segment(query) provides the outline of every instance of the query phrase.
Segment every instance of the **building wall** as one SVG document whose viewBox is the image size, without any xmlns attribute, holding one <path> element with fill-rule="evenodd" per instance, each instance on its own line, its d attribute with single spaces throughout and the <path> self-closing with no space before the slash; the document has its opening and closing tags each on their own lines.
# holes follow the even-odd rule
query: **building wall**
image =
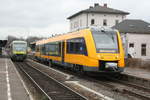
<svg viewBox="0 0 150 100">
<path fill-rule="evenodd" d="M 81 14 L 71 19 L 70 20 L 70 31 L 72 31 L 80 28 L 87 25 L 85 24 L 86 16 L 85 14 Z"/>
<path fill-rule="evenodd" d="M 95 25 L 102 26 L 103 26 L 103 20 L 106 19 L 107 21 L 107 26 L 110 27 L 114 26 L 116 23 L 115 21 L 118 20 L 118 22 L 120 22 L 124 20 L 125 18 L 125 16 L 118 14 L 98 14 L 94 13 L 96 14 L 92 13 L 94 14 L 89 14 L 88 20 L 88 24 L 90 27 L 91 23 L 91 19 L 94 19 L 95 21 Z"/>
<path fill-rule="evenodd" d="M 127 33 L 126 35 L 128 47 L 127 47 L 129 50 L 129 45 L 130 43 L 134 43 L 134 47 L 135 51 L 136 55 L 135 53 L 135 58 L 150 59 L 150 40 L 149 36 L 150 38 L 150 34 L 144 34 L 140 33 L 142 34 L 138 33 L 140 34 L 131 33 Z M 146 56 L 142 56 L 141 53 L 141 46 L 142 44 L 146 44 Z"/>
<path fill-rule="evenodd" d="M 126 17 L 125 15 L 117 14 L 105 14 L 91 13 L 85 14 L 87 13 L 83 13 L 71 19 L 70 20 L 70 31 L 72 31 L 83 27 L 92 26 L 91 24 L 91 20 L 94 19 L 95 24 L 94 22 L 93 26 L 103 26 L 103 20 L 106 19 L 107 21 L 107 26 L 110 27 L 114 26 L 116 24 L 116 20 L 118 20 L 118 23 L 124 20 Z"/>
</svg>

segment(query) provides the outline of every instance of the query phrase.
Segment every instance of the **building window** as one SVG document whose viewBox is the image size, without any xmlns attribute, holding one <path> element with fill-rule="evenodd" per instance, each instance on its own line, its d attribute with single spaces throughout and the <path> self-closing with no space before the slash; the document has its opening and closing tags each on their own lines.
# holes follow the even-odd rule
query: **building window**
<svg viewBox="0 0 150 100">
<path fill-rule="evenodd" d="M 103 26 L 107 26 L 107 20 L 105 18 L 103 21 Z"/>
<path fill-rule="evenodd" d="M 126 18 L 124 17 L 126 16 L 122 16 L 122 19 Z"/>
<path fill-rule="evenodd" d="M 146 44 L 141 44 L 141 56 L 146 56 Z"/>
<path fill-rule="evenodd" d="M 91 25 L 94 25 L 95 24 L 95 20 L 93 18 L 91 21 Z"/>
<path fill-rule="evenodd" d="M 134 43 L 130 43 L 129 45 L 129 49 L 131 47 L 134 47 Z"/>
<path fill-rule="evenodd" d="M 128 54 L 128 58 L 134 58 L 136 53 L 134 47 L 134 43 L 129 43 Z"/>
<path fill-rule="evenodd" d="M 39 52 L 40 50 L 40 46 L 38 44 L 36 47 L 36 52 Z"/>
<path fill-rule="evenodd" d="M 119 20 L 115 20 L 115 24 L 116 26 L 119 22 Z"/>
</svg>

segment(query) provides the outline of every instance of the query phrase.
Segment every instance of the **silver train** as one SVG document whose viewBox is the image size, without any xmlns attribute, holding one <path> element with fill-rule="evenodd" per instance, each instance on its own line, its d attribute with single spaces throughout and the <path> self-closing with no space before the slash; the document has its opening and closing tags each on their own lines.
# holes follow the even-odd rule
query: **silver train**
<svg viewBox="0 0 150 100">
<path fill-rule="evenodd" d="M 25 41 L 21 41 L 15 40 L 17 41 L 14 41 L 10 44 L 9 49 L 10 47 L 9 52 L 9 54 L 12 60 L 15 61 L 24 61 L 26 59 L 27 55 L 27 42 Z"/>
</svg>

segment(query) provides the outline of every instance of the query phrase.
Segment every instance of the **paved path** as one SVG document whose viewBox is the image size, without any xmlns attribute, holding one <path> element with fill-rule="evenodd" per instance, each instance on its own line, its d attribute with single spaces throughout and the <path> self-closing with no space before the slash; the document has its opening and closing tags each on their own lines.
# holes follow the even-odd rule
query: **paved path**
<svg viewBox="0 0 150 100">
<path fill-rule="evenodd" d="M 6 58 L 0 58 L 0 100 L 30 100 L 29 96 L 25 88 L 24 87 L 23 83 L 20 76 L 19 75 L 15 67 L 11 61 L 10 59 Z"/>
<path fill-rule="evenodd" d="M 124 73 L 134 76 L 135 76 L 148 79 L 150 80 L 150 71 L 148 70 L 141 69 L 137 68 L 126 67 Z"/>
</svg>

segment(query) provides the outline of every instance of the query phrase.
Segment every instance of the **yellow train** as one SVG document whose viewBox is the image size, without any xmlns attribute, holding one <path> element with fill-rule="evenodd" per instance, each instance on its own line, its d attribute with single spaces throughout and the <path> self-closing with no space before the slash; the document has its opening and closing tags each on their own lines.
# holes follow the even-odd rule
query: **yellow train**
<svg viewBox="0 0 150 100">
<path fill-rule="evenodd" d="M 123 47 L 120 35 L 118 31 L 110 28 L 103 28 L 91 27 L 93 28 L 89 28 L 78 30 L 78 31 L 65 34 L 49 38 L 50 39 L 41 40 L 36 42 L 36 48 L 35 57 L 40 60 L 49 62 L 49 66 L 52 66 L 52 64 L 59 64 L 66 67 L 70 67 L 77 71 L 81 71 L 100 72 L 122 72 L 124 68 L 124 54 Z"/>
</svg>

